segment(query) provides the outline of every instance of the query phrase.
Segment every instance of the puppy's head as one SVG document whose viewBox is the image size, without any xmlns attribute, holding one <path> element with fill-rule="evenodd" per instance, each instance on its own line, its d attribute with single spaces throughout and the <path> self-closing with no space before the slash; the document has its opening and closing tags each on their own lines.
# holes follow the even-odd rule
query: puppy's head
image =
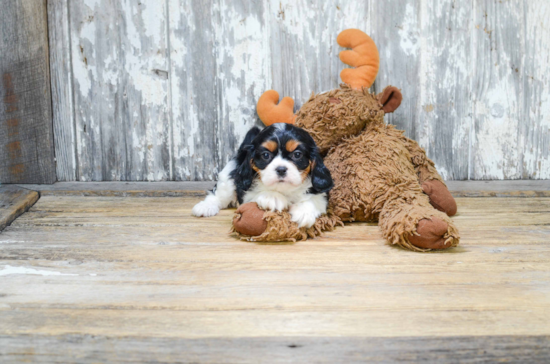
<svg viewBox="0 0 550 364">
<path fill-rule="evenodd" d="M 313 192 L 320 193 L 329 191 L 334 186 L 330 173 L 324 164 L 313 138 L 304 130 L 293 125 L 284 123 L 277 123 L 266 128 L 253 140 L 250 155 L 250 167 L 257 172 L 261 181 L 266 187 L 276 190 L 281 190 L 300 186 L 310 177 Z"/>
</svg>

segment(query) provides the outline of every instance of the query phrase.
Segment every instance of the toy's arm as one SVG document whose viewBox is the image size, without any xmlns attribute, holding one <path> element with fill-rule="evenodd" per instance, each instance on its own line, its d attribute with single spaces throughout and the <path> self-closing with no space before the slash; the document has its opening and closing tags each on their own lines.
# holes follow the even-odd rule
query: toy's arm
<svg viewBox="0 0 550 364">
<path fill-rule="evenodd" d="M 457 204 L 444 182 L 442 178 L 437 171 L 433 162 L 426 155 L 425 151 L 414 141 L 403 136 L 403 139 L 411 157 L 411 161 L 413 165 L 423 192 L 429 196 L 430 204 L 438 210 L 444 212 L 449 216 L 454 216 L 457 212 Z"/>
<path fill-rule="evenodd" d="M 264 92 L 258 101 L 257 106 L 257 112 L 259 117 L 266 126 L 269 126 L 275 123 L 284 123 L 295 124 L 296 115 L 293 113 L 294 101 L 291 97 L 284 97 L 278 105 L 276 104 L 279 100 L 279 94 L 273 90 L 269 90 Z"/>
<path fill-rule="evenodd" d="M 424 149 L 419 146 L 417 142 L 408 138 L 404 136 L 402 138 L 404 139 L 405 145 L 409 152 L 411 157 L 411 161 L 414 167 L 419 180 L 420 184 L 428 180 L 437 180 L 443 182 L 443 180 L 437 171 L 435 167 L 434 162 L 429 159 L 426 154 Z"/>
</svg>

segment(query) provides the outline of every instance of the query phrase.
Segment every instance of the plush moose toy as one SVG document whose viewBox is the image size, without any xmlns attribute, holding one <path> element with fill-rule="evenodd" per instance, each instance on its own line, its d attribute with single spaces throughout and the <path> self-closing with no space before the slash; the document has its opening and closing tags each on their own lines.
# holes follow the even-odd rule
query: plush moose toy
<svg viewBox="0 0 550 364">
<path fill-rule="evenodd" d="M 384 114 L 393 112 L 401 104 L 402 96 L 397 87 L 387 86 L 380 95 L 371 94 L 368 90 L 376 77 L 379 65 L 378 51 L 372 39 L 360 30 L 350 28 L 340 33 L 337 39 L 338 45 L 351 49 L 340 52 L 340 60 L 354 68 L 345 69 L 340 73 L 343 83 L 340 88 L 312 96 L 294 116 L 293 109 L 294 101 L 286 96 L 277 106 L 279 94 L 272 90 L 265 92 L 258 101 L 257 112 L 262 121 L 267 125 L 279 122 L 294 123 L 311 134 L 324 157 L 325 166 L 330 170 L 335 185 L 330 194 L 327 215 L 321 216 L 311 228 L 298 228 L 287 211 L 279 212 L 261 211 L 255 203 L 242 204 L 237 210 L 233 222 L 234 232 L 242 239 L 253 241 L 271 241 L 300 240 L 320 235 L 322 231 L 331 230 L 342 222 L 365 221 L 378 221 L 384 237 L 391 243 L 416 251 L 451 248 L 459 244 L 459 237 L 457 229 L 449 217 L 458 211 L 455 201 L 431 161 L 416 142 L 406 137 L 392 125 L 384 124 Z"/>
</svg>

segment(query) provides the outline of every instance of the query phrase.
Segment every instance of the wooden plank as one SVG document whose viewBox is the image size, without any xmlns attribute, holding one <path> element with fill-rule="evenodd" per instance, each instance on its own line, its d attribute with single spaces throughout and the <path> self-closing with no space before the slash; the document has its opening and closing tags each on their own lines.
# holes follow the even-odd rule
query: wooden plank
<svg viewBox="0 0 550 364">
<path fill-rule="evenodd" d="M 316 338 L 294 337 L 279 338 L 275 337 L 226 339 L 216 338 L 190 340 L 177 338 L 114 338 L 108 337 L 70 334 L 58 336 L 47 336 L 21 335 L 16 337 L 0 336 L 0 357 L 7 362 L 30 360 L 36 363 L 61 362 L 77 358 L 80 363 L 91 363 L 117 361 L 124 362 L 155 362 L 160 360 L 166 362 L 221 363 L 303 363 L 307 362 L 324 363 L 344 362 L 349 363 L 363 363 L 367 362 L 386 363 L 402 362 L 407 363 L 462 362 L 494 362 L 507 361 L 527 363 L 541 363 L 546 361 L 550 355 L 549 336 L 502 336 L 454 337 L 438 338 L 434 337 L 362 338 L 320 337 Z"/>
<path fill-rule="evenodd" d="M 58 181 L 77 181 L 77 159 L 75 133 L 73 89 L 73 76 L 71 60 L 69 16 L 68 0 L 51 0 L 47 2 L 50 60 L 53 124 L 56 161 L 56 172 Z"/>
<path fill-rule="evenodd" d="M 550 181 L 546 180 L 508 180 L 504 181 L 447 181 L 446 183 L 454 197 L 550 197 Z"/>
<path fill-rule="evenodd" d="M 169 70 L 166 10 L 165 3 L 152 0 L 123 3 L 104 0 L 85 1 L 77 0 L 69 2 L 71 42 L 71 56 L 74 81 L 74 94 L 78 168 L 77 177 L 81 181 L 124 180 L 167 180 L 171 178 L 171 152 L 169 96 Z"/>
<path fill-rule="evenodd" d="M 421 13 L 421 0 L 409 1 L 405 4 L 397 0 L 390 1 L 373 1 L 373 10 L 371 14 L 372 29 L 371 34 L 379 50 L 380 56 L 380 69 L 374 87 L 376 92 L 381 92 L 387 85 L 393 85 L 401 89 L 403 100 L 399 108 L 393 113 L 387 116 L 386 120 L 390 123 L 396 125 L 398 129 L 405 130 L 405 135 L 415 140 L 420 134 L 417 130 L 420 110 L 422 77 L 421 73 L 421 17 L 425 14 Z"/>
<path fill-rule="evenodd" d="M 519 148 L 521 152 L 519 163 L 521 170 L 521 178 L 528 179 L 550 179 L 550 99 L 549 95 L 550 75 L 550 46 L 550 33 L 546 25 L 546 21 L 550 16 L 550 5 L 544 1 L 530 1 L 525 3 L 525 16 L 524 21 L 525 36 L 521 69 L 523 80 L 523 98 L 524 116 L 520 122 L 519 141 Z"/>
<path fill-rule="evenodd" d="M 373 358 L 418 361 L 515 358 L 521 361 L 535 361 L 548 355 L 550 297 L 549 198 L 459 198 L 459 213 L 454 219 L 463 236 L 460 247 L 448 251 L 420 254 L 386 245 L 375 223 L 348 224 L 319 238 L 299 243 L 266 244 L 248 243 L 227 235 L 233 211 L 224 209 L 217 217 L 198 219 L 189 214 L 198 198 L 142 198 L 45 196 L 1 234 L 0 274 L 3 283 L 0 298 L 0 358 L 9 361 L 24 357 L 36 362 L 73 358 L 77 349 L 79 361 L 148 361 L 150 357 L 166 361 L 231 362 L 268 357 L 270 362 L 292 358 L 304 362 L 333 362 L 335 357 L 361 361 Z"/>
<path fill-rule="evenodd" d="M 20 186 L 28 189 L 38 191 L 43 195 L 72 195 L 105 196 L 145 196 L 154 197 L 186 195 L 190 193 L 196 195 L 201 195 L 214 187 L 215 182 L 157 182 L 153 183 L 143 182 L 60 182 L 50 185 L 33 185 L 25 184 Z M 447 185 L 454 197 L 550 197 L 550 181 L 544 180 L 511 180 L 507 181 L 446 181 Z"/>
<path fill-rule="evenodd" d="M 145 182 L 59 182 L 52 185 L 20 185 L 31 190 L 39 191 L 42 195 L 58 195 L 90 196 L 149 197 L 204 196 L 206 192 L 213 189 L 215 182 L 157 182 L 153 183 Z"/>
<path fill-rule="evenodd" d="M 468 179 L 469 152 L 472 118 L 470 95 L 471 74 L 470 67 L 472 60 L 470 49 L 472 28 L 471 19 L 471 2 L 448 0 L 423 1 L 420 9 L 421 17 L 429 20 L 420 24 L 419 47 L 420 48 L 419 75 L 420 79 L 418 101 L 415 123 L 415 138 L 435 163 L 439 172 L 444 179 L 457 180 Z M 406 99 L 411 95 L 405 95 Z"/>
<path fill-rule="evenodd" d="M 182 199 L 177 200 L 181 207 L 176 210 L 172 208 L 168 213 L 162 211 L 165 200 L 143 199 L 125 203 L 116 197 L 107 197 L 90 201 L 78 197 L 74 197 L 75 208 L 67 206 L 68 197 L 62 198 L 54 196 L 48 197 L 53 200 L 47 200 L 52 210 L 38 216 L 39 220 L 30 222 L 42 225 L 53 224 L 62 216 L 65 222 L 72 224 L 81 224 L 85 226 L 106 225 L 122 223 L 126 224 L 139 225 L 140 220 L 149 213 L 134 212 L 129 216 L 122 216 L 120 222 L 117 218 L 122 211 L 129 209 L 142 210 L 146 205 L 148 210 L 155 210 L 155 215 L 148 218 L 151 223 L 170 226 L 174 226 L 178 224 L 187 225 L 195 225 L 199 228 L 204 228 L 210 220 L 219 222 L 224 221 L 225 217 L 216 217 L 212 219 L 188 220 L 188 214 L 193 206 L 188 200 Z M 473 211 L 475 216 L 472 221 L 467 221 L 470 227 L 479 226 L 497 226 L 502 223 L 510 227 L 516 226 L 543 225 L 547 223 L 549 218 L 547 213 L 550 209 L 550 199 L 544 198 L 536 201 L 533 207 L 532 198 L 506 198 L 507 210 L 503 212 L 499 211 L 503 202 L 495 203 L 494 198 L 480 198 L 473 202 L 463 199 L 459 199 L 459 212 L 454 219 L 458 223 L 470 219 Z M 467 206 L 475 206 L 473 210 L 467 210 L 463 214 L 460 209 L 463 204 Z M 229 210 L 223 213 L 229 216 L 233 213 Z M 530 212 L 522 215 L 514 214 L 526 211 Z M 480 216 L 484 218 L 478 221 L 474 220 Z M 26 220 L 22 220 L 20 224 L 24 224 Z M 119 204 L 120 208 L 112 206 Z M 82 215 L 82 208 L 86 212 Z M 370 226 L 376 226 L 375 222 Z M 226 225 L 229 231 L 230 225 Z"/>
<path fill-rule="evenodd" d="M 469 179 L 517 179 L 521 177 L 520 157 L 519 136 L 520 121 L 524 119 L 524 112 L 522 98 L 524 85 L 521 81 L 520 69 L 525 54 L 523 50 L 525 8 L 522 1 L 512 1 L 505 3 L 500 3 L 489 0 L 474 1 L 474 14 L 473 57 L 476 61 L 473 65 L 472 97 L 474 105 L 475 135 L 471 145 L 472 150 L 471 155 Z"/>
<path fill-rule="evenodd" d="M 252 2 L 244 0 L 223 0 L 213 6 L 213 35 L 216 45 L 215 56 L 217 81 L 216 85 L 218 98 L 217 113 L 217 154 L 218 158 L 216 172 L 220 171 L 234 155 L 246 134 L 254 125 L 263 126 L 256 114 L 256 102 L 264 91 L 271 88 L 271 58 L 269 32 L 270 22 L 266 20 L 269 9 L 265 2 Z"/>
<path fill-rule="evenodd" d="M 28 190 L 14 185 L 7 186 L 0 186 L 0 232 L 7 226 L 8 226 L 16 219 L 34 205 L 39 198 L 39 194 L 35 191 Z"/>
<path fill-rule="evenodd" d="M 46 0 L 38 1 L 28 0 L 4 1 L 0 4 L 2 11 L 0 17 L 0 145 L 0 183 L 52 183 L 56 181 L 52 127 L 46 10 Z"/>
<path fill-rule="evenodd" d="M 505 181 L 445 181 L 450 191 L 497 191 L 504 194 L 507 191 L 546 191 L 550 190 L 550 180 L 509 180 Z"/>
<path fill-rule="evenodd" d="M 214 1 L 168 0 L 168 8 L 170 53 L 173 150 L 172 158 L 173 168 L 173 179 L 197 181 L 206 180 L 214 180 L 222 167 L 218 165 L 219 157 L 218 125 L 220 98 L 218 83 L 220 76 L 216 64 L 216 48 L 213 42 L 217 24 L 213 16 Z M 232 120 L 240 124 L 243 120 Z"/>
</svg>

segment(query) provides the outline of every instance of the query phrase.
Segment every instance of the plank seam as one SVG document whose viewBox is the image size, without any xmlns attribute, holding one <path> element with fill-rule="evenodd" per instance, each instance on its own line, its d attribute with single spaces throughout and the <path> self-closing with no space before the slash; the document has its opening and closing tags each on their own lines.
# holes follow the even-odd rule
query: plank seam
<svg viewBox="0 0 550 364">
<path fill-rule="evenodd" d="M 74 90 L 75 90 L 74 83 L 73 53 L 72 49 L 71 26 L 71 16 L 70 18 L 71 11 L 70 0 L 66 0 L 67 8 L 67 23 L 69 39 L 68 38 L 69 46 L 69 59 L 71 75 L 70 80 L 71 78 L 71 88 L 70 92 L 71 96 L 71 108 L 73 129 L 74 147 L 74 157 L 75 161 L 74 168 L 75 168 L 74 172 L 75 180 L 78 181 L 80 180 L 80 167 L 79 169 L 80 163 L 78 151 L 78 142 L 76 128 L 77 128 L 76 121 L 75 99 Z"/>
<path fill-rule="evenodd" d="M 171 58 L 172 54 L 171 46 L 170 31 L 170 16 L 169 5 L 168 0 L 165 0 L 165 25 L 167 42 L 168 74 L 168 94 L 169 124 L 169 135 L 170 133 L 169 142 L 169 178 L 172 182 L 174 179 L 173 167 L 174 145 L 174 136 L 173 125 L 174 121 L 172 108 L 173 104 L 172 81 L 172 62 Z"/>
</svg>

